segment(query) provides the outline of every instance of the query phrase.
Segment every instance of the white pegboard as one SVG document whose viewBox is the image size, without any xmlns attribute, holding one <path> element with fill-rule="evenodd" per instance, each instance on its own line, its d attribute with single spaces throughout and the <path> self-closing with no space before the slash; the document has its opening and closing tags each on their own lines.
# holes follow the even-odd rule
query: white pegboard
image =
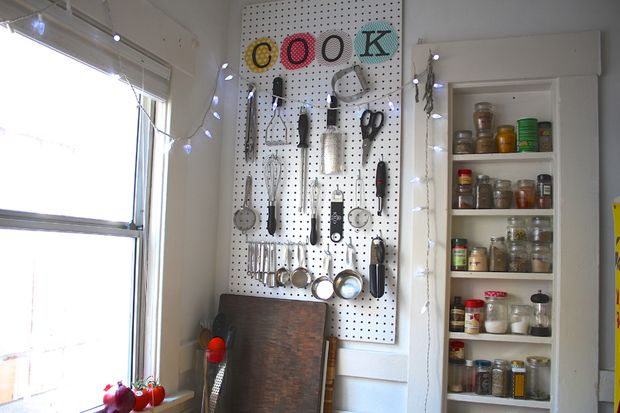
<svg viewBox="0 0 620 413">
<path fill-rule="evenodd" d="M 242 26 L 240 75 L 257 86 L 259 139 L 257 161 L 246 163 L 244 157 L 244 145 L 246 122 L 247 83 L 241 81 L 238 95 L 233 210 L 242 207 L 246 178 L 249 173 L 253 178 L 252 207 L 259 216 L 255 227 L 245 235 L 233 227 L 229 292 L 238 294 L 313 301 L 310 290 L 291 287 L 269 289 L 247 275 L 247 240 L 255 241 L 306 242 L 310 226 L 309 201 L 306 213 L 298 212 L 298 170 L 301 166 L 298 143 L 297 122 L 301 103 L 286 101 L 281 110 L 289 132 L 290 145 L 268 146 L 264 144 L 265 129 L 271 117 L 271 91 L 273 79 L 278 76 L 284 78 L 284 97 L 308 102 L 325 107 L 333 73 L 360 62 L 354 52 L 350 60 L 341 66 L 323 66 L 315 60 L 306 68 L 288 71 L 279 60 L 271 69 L 259 74 L 249 70 L 242 59 L 247 46 L 258 38 L 271 37 L 280 48 L 286 36 L 309 31 L 316 39 L 324 31 L 338 30 L 348 33 L 352 40 L 364 24 L 377 21 L 390 22 L 402 44 L 401 17 L 401 0 L 292 0 L 249 5 L 244 8 Z M 313 107 L 309 112 L 310 122 L 308 161 L 308 196 L 311 182 L 318 176 L 321 189 L 319 205 L 320 220 L 319 245 L 307 245 L 307 266 L 314 276 L 323 275 L 322 266 L 323 252 L 329 243 L 334 260 L 333 275 L 345 268 L 346 241 L 351 238 L 357 254 L 356 267 L 364 276 L 364 291 L 355 300 L 330 299 L 329 331 L 340 339 L 371 342 L 394 343 L 396 331 L 400 161 L 400 92 L 389 97 L 396 109 L 390 110 L 387 98 L 368 105 L 370 110 L 382 110 L 386 116 L 385 124 L 372 146 L 368 163 L 361 167 L 362 143 L 359 115 L 365 107 L 352 106 L 339 110 L 338 125 L 343 132 L 345 174 L 324 176 L 320 172 L 320 137 L 326 126 L 326 109 Z M 365 101 L 380 97 L 401 87 L 401 46 L 384 64 L 360 64 L 371 90 L 359 101 Z M 266 228 L 268 199 L 262 170 L 264 160 L 275 151 L 283 162 L 283 172 L 276 199 L 278 228 L 274 237 L 269 235 Z M 380 232 L 387 245 L 385 294 L 378 300 L 370 295 L 368 281 L 371 238 Z M 344 240 L 338 244 L 329 241 L 329 220 L 331 193 L 338 186 L 345 194 Z M 359 169 L 364 180 L 362 205 L 374 214 L 367 229 L 356 230 L 349 225 L 346 216 L 355 205 L 355 181 Z M 382 216 L 376 215 L 375 178 L 376 164 L 382 157 L 388 166 L 387 192 Z M 357 84 L 348 77 L 340 82 L 345 92 L 347 87 L 355 88 Z M 278 267 L 283 264 L 283 249 L 278 247 Z"/>
</svg>

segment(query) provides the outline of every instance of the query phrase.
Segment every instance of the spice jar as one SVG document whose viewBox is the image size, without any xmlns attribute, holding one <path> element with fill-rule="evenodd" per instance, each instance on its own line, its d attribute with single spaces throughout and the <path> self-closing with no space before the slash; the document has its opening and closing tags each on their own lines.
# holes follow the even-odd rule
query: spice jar
<svg viewBox="0 0 620 413">
<path fill-rule="evenodd" d="M 453 154 L 474 154 L 474 145 L 472 135 L 472 131 L 468 130 L 459 130 L 454 132 L 453 141 Z"/>
<path fill-rule="evenodd" d="M 477 299 L 465 300 L 465 333 L 470 334 L 477 334 L 480 332 L 480 328 L 483 318 L 484 301 Z"/>
<path fill-rule="evenodd" d="M 473 182 L 472 174 L 472 170 L 463 168 L 464 169 L 458 169 L 457 174 L 457 184 L 460 185 L 471 185 Z"/>
<path fill-rule="evenodd" d="M 465 364 L 463 377 L 464 383 L 464 392 L 473 392 L 475 383 L 475 369 L 473 360 L 465 360 Z"/>
<path fill-rule="evenodd" d="M 487 102 L 480 102 L 475 104 L 475 111 L 473 115 L 473 121 L 474 127 L 477 131 L 486 130 L 490 131 L 493 127 L 493 107 L 491 103 Z"/>
<path fill-rule="evenodd" d="M 450 340 L 449 347 L 449 358 L 452 360 L 464 360 L 465 358 L 465 345 L 463 341 L 455 340 Z"/>
<path fill-rule="evenodd" d="M 494 272 L 503 272 L 507 271 L 508 255 L 504 239 L 501 235 L 500 237 L 491 237 L 489 249 L 489 271 Z"/>
<path fill-rule="evenodd" d="M 550 399 L 550 359 L 546 357 L 536 356 L 530 356 L 526 358 L 526 396 L 528 399 L 545 401 Z"/>
<path fill-rule="evenodd" d="M 551 243 L 553 240 L 553 231 L 551 223 L 550 217 L 533 217 L 530 231 L 530 235 L 529 239 L 533 242 L 542 242 Z"/>
<path fill-rule="evenodd" d="M 488 270 L 487 261 L 487 251 L 486 247 L 472 247 L 471 250 L 468 261 L 468 271 L 480 272 L 484 272 Z"/>
<path fill-rule="evenodd" d="M 508 223 L 506 235 L 506 239 L 508 242 L 525 241 L 527 240 L 527 229 L 524 222 L 523 218 L 516 216 L 512 216 L 507 219 Z"/>
<path fill-rule="evenodd" d="M 497 132 L 495 137 L 497 148 L 499 153 L 509 153 L 516 152 L 516 135 L 515 130 L 513 125 L 501 125 L 497 127 Z"/>
<path fill-rule="evenodd" d="M 507 293 L 503 291 L 485 291 L 484 295 L 486 300 L 485 313 L 485 322 L 484 320 L 485 332 L 493 334 L 502 334 L 506 333 L 508 325 L 508 314 L 505 300 Z"/>
<path fill-rule="evenodd" d="M 497 151 L 496 142 L 492 135 L 490 131 L 485 130 L 478 132 L 477 137 L 475 144 L 475 154 L 481 154 L 496 153 Z"/>
<path fill-rule="evenodd" d="M 493 366 L 492 371 L 492 379 L 491 394 L 496 397 L 508 397 L 512 394 L 510 386 L 509 388 L 511 372 L 511 367 L 510 363 L 506 360 L 496 359 Z"/>
<path fill-rule="evenodd" d="M 552 208 L 553 203 L 552 186 L 552 176 L 547 174 L 541 174 L 537 176 L 536 193 L 535 200 L 537 208 L 544 209 L 548 209 Z"/>
<path fill-rule="evenodd" d="M 463 376 L 464 370 L 465 361 L 460 359 L 449 359 L 448 385 L 448 392 L 459 393 L 464 391 L 464 385 L 463 381 L 464 375 Z"/>
<path fill-rule="evenodd" d="M 551 336 L 551 312 L 550 297 L 539 290 L 538 293 L 531 296 L 532 306 L 532 316 L 530 320 L 530 335 L 541 337 L 547 337 Z"/>
<path fill-rule="evenodd" d="M 450 309 L 449 330 L 451 332 L 464 332 L 465 320 L 465 308 L 462 302 L 460 296 L 455 296 L 453 303 Z"/>
<path fill-rule="evenodd" d="M 476 181 L 474 201 L 474 205 L 476 209 L 488 209 L 493 208 L 493 191 L 492 186 L 489 182 L 489 176 L 481 174 L 477 176 Z"/>
<path fill-rule="evenodd" d="M 510 323 L 511 329 L 511 334 L 527 335 L 528 333 L 531 314 L 531 307 L 528 305 L 511 305 Z"/>
<path fill-rule="evenodd" d="M 517 208 L 522 209 L 534 208 L 535 202 L 535 181 L 528 179 L 517 180 L 517 187 L 514 193 L 515 197 L 515 203 Z"/>
<path fill-rule="evenodd" d="M 546 243 L 533 243 L 532 247 L 531 256 L 531 271 L 535 273 L 552 273 L 552 253 L 550 245 Z"/>
<path fill-rule="evenodd" d="M 512 397 L 515 399 L 525 399 L 526 395 L 525 385 L 526 377 L 526 370 L 524 362 L 520 360 L 512 360 L 511 364 L 512 368 L 512 374 L 511 378 L 512 386 Z"/>
<path fill-rule="evenodd" d="M 474 202 L 472 189 L 472 185 L 458 185 L 456 192 L 456 198 L 454 206 L 457 209 L 472 209 L 474 206 Z"/>
<path fill-rule="evenodd" d="M 476 372 L 475 393 L 479 395 L 490 395 L 492 382 L 491 377 L 491 362 L 487 360 L 475 360 Z"/>
<path fill-rule="evenodd" d="M 539 152 L 552 152 L 553 148 L 552 129 L 552 122 L 542 121 L 544 122 L 538 122 L 538 146 Z"/>
<path fill-rule="evenodd" d="M 461 238 L 453 238 L 451 241 L 451 271 L 467 271 L 468 265 L 467 261 L 468 255 L 467 239 Z"/>
<path fill-rule="evenodd" d="M 520 273 L 530 272 L 530 263 L 529 254 L 525 242 L 514 242 L 509 244 L 509 248 L 508 271 L 511 272 L 522 272 Z"/>
<path fill-rule="evenodd" d="M 513 194 L 512 188 L 512 184 L 510 180 L 506 180 L 498 179 L 495 183 L 493 198 L 494 200 L 494 208 L 502 209 L 506 209 L 511 208 L 512 204 Z"/>
</svg>

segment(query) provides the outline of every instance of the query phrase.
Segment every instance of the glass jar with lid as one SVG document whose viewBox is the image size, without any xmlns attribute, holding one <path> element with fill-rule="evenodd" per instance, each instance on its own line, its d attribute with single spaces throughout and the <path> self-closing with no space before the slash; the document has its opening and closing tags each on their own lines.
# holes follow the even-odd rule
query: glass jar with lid
<svg viewBox="0 0 620 413">
<path fill-rule="evenodd" d="M 551 310 L 550 297 L 538 290 L 538 293 L 531 295 L 532 309 L 532 316 L 530 320 L 530 335 L 541 337 L 547 337 L 551 336 Z"/>
<path fill-rule="evenodd" d="M 551 243 L 553 240 L 553 231 L 550 217 L 539 216 L 536 216 L 532 218 L 529 241 L 536 242 Z"/>
<path fill-rule="evenodd" d="M 552 177 L 551 175 L 547 174 L 537 174 L 536 192 L 535 197 L 536 207 L 540 209 L 548 209 L 552 208 L 553 204 Z"/>
<path fill-rule="evenodd" d="M 464 304 L 465 308 L 465 333 L 470 334 L 476 334 L 480 333 L 480 328 L 483 321 L 484 301 L 477 299 L 469 299 L 471 300 L 466 300 Z"/>
<path fill-rule="evenodd" d="M 515 197 L 515 204 L 517 208 L 521 209 L 525 209 L 534 208 L 535 204 L 535 184 L 534 180 L 528 179 L 521 179 L 517 181 L 517 187 L 514 193 Z"/>
<path fill-rule="evenodd" d="M 528 251 L 525 242 L 519 241 L 510 243 L 508 249 L 509 249 L 508 268 L 508 272 L 519 272 L 523 273 L 530 272 L 530 260 Z"/>
<path fill-rule="evenodd" d="M 474 205 L 476 209 L 489 209 L 493 208 L 493 190 L 492 186 L 489 181 L 489 176 L 481 174 L 482 175 L 477 175 L 476 180 L 474 200 Z"/>
<path fill-rule="evenodd" d="M 505 300 L 507 293 L 503 291 L 485 291 L 484 293 L 486 302 L 485 309 L 485 322 L 484 320 L 485 332 L 493 334 L 502 334 L 506 333 L 508 326 L 508 312 Z"/>
<path fill-rule="evenodd" d="M 487 258 L 487 251 L 486 247 L 472 247 L 471 250 L 468 261 L 468 271 L 477 272 L 484 272 L 488 271 Z"/>
<path fill-rule="evenodd" d="M 479 395 L 490 395 L 492 382 L 491 377 L 491 362 L 488 360 L 475 360 L 476 372 L 475 389 L 475 393 Z"/>
<path fill-rule="evenodd" d="M 464 375 L 464 382 L 465 392 L 474 392 L 475 378 L 475 369 L 473 360 L 468 359 L 465 360 Z"/>
<path fill-rule="evenodd" d="M 497 132 L 495 137 L 497 148 L 499 153 L 509 153 L 516 152 L 516 136 L 515 129 L 513 125 L 501 125 L 497 127 Z"/>
<path fill-rule="evenodd" d="M 507 271 L 508 255 L 504 236 L 498 237 L 491 237 L 488 256 L 489 254 L 488 265 L 489 271 L 494 272 L 503 272 Z"/>
<path fill-rule="evenodd" d="M 534 356 L 526 357 L 526 398 L 533 400 L 545 401 L 550 399 L 550 360 L 548 357 Z"/>
<path fill-rule="evenodd" d="M 525 363 L 520 360 L 511 360 L 512 373 L 511 377 L 512 389 L 512 398 L 517 399 L 526 399 L 526 391 L 525 387 L 526 373 Z"/>
<path fill-rule="evenodd" d="M 468 130 L 459 130 L 454 132 L 453 141 L 453 154 L 474 154 L 474 144 L 472 135 L 472 131 Z"/>
<path fill-rule="evenodd" d="M 448 391 L 454 393 L 460 393 L 465 390 L 464 379 L 464 374 L 465 360 L 461 359 L 449 359 L 448 386 Z"/>
<path fill-rule="evenodd" d="M 527 305 L 523 305 L 515 304 L 516 305 L 511 305 L 510 324 L 512 334 L 524 335 L 528 335 L 531 313 L 531 306 Z"/>
<path fill-rule="evenodd" d="M 538 122 L 538 140 L 539 152 L 552 152 L 553 148 L 552 129 L 552 123 L 547 121 Z"/>
<path fill-rule="evenodd" d="M 479 102 L 475 104 L 475 110 L 473 116 L 473 122 L 475 130 L 478 131 L 484 130 L 489 131 L 493 130 L 493 107 L 491 103 L 487 102 Z"/>
<path fill-rule="evenodd" d="M 509 361 L 500 359 L 495 359 L 492 369 L 492 378 L 491 395 L 498 397 L 509 397 L 511 393 L 510 383 L 511 369 L 511 365 Z"/>
<path fill-rule="evenodd" d="M 459 209 L 471 209 L 474 207 L 473 186 L 471 185 L 462 185 L 457 185 L 454 206 L 454 208 Z"/>
<path fill-rule="evenodd" d="M 527 228 L 524 219 L 521 217 L 515 216 L 507 218 L 508 225 L 507 226 L 506 238 L 507 242 L 527 241 Z"/>
<path fill-rule="evenodd" d="M 493 197 L 494 203 L 494 208 L 503 209 L 508 209 L 512 207 L 512 201 L 513 197 L 512 184 L 510 180 L 497 179 L 495 182 Z"/>
<path fill-rule="evenodd" d="M 475 154 L 483 154 L 496 153 L 497 151 L 496 143 L 491 131 L 486 130 L 482 130 L 477 133 L 477 138 L 475 142 Z"/>
<path fill-rule="evenodd" d="M 532 243 L 531 260 L 531 271 L 535 273 L 548 273 L 552 272 L 552 251 L 550 245 L 547 243 L 537 243 Z"/>
</svg>

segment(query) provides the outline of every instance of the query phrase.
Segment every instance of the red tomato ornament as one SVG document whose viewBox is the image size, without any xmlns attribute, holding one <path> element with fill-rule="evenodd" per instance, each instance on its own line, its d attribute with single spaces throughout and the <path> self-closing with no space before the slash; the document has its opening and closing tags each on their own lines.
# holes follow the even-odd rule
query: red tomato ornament
<svg viewBox="0 0 620 413">
<path fill-rule="evenodd" d="M 160 385 L 158 381 L 150 381 L 148 386 L 148 390 L 150 402 L 151 406 L 156 406 L 160 405 L 163 401 L 165 397 L 165 391 L 164 386 Z"/>
<path fill-rule="evenodd" d="M 146 408 L 150 401 L 150 395 L 147 389 L 132 389 L 135 397 L 135 403 L 133 407 L 133 411 L 141 411 Z"/>
<path fill-rule="evenodd" d="M 207 348 L 207 358 L 208 362 L 213 363 L 219 363 L 223 361 L 225 355 L 226 347 L 225 341 L 220 337 L 213 337 L 209 342 Z"/>
</svg>

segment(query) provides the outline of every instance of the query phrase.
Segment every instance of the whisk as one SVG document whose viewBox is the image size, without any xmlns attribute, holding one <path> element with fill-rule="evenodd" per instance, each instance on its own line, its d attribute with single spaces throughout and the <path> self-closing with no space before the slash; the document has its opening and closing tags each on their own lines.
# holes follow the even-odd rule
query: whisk
<svg viewBox="0 0 620 413">
<path fill-rule="evenodd" d="M 278 158 L 277 154 L 272 154 L 268 157 L 263 166 L 263 171 L 268 194 L 268 211 L 267 230 L 270 235 L 274 235 L 276 230 L 277 223 L 276 222 L 275 207 L 276 195 L 281 176 L 282 168 L 281 160 Z"/>
</svg>

